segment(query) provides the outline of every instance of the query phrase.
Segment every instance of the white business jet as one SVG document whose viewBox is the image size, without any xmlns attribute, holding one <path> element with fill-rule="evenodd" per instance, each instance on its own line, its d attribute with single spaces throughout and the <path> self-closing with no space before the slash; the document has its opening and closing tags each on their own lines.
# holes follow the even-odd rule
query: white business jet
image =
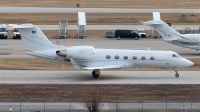
<svg viewBox="0 0 200 112">
<path fill-rule="evenodd" d="M 52 44 L 38 27 L 31 24 L 27 24 L 17 25 L 10 24 L 9 26 L 13 27 L 14 28 L 18 28 L 19 31 L 21 35 L 21 37 L 26 49 L 26 54 L 47 59 L 65 64 L 70 64 L 75 68 L 83 69 L 88 70 L 93 70 L 92 74 L 94 78 L 98 78 L 100 74 L 100 69 L 121 68 L 125 68 L 134 66 L 137 67 L 159 67 L 174 68 L 174 69 L 176 73 L 175 77 L 179 77 L 179 75 L 177 71 L 177 68 L 186 67 L 193 65 L 194 63 L 182 57 L 176 53 L 171 51 L 162 51 L 140 50 L 131 50 L 109 49 L 96 49 L 92 46 L 64 46 L 56 45 Z"/>
<path fill-rule="evenodd" d="M 153 12 L 153 20 L 145 22 L 143 22 L 143 25 L 150 26 L 152 27 L 160 34 L 164 41 L 177 45 L 182 47 L 187 48 L 198 50 L 200 50 L 200 34 L 181 34 L 179 33 L 163 21 L 161 20 L 160 16 L 160 12 Z"/>
</svg>

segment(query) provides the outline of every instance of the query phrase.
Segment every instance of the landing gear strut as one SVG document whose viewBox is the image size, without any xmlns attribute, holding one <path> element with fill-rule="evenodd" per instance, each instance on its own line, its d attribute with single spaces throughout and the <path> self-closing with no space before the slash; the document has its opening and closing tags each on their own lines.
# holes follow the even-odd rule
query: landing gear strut
<svg viewBox="0 0 200 112">
<path fill-rule="evenodd" d="M 93 78 L 98 78 L 100 74 L 100 70 L 98 69 L 94 69 L 93 73 L 92 71 Z"/>
<path fill-rule="evenodd" d="M 175 74 L 176 72 L 175 77 L 178 78 L 179 76 L 178 72 L 175 68 Z"/>
</svg>

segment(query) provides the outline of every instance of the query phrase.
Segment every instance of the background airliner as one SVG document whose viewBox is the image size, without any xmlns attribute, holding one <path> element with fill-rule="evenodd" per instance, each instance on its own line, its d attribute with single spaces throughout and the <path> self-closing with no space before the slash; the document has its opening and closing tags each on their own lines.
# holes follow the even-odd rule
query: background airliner
<svg viewBox="0 0 200 112">
<path fill-rule="evenodd" d="M 162 67 L 173 68 L 176 72 L 175 76 L 179 78 L 179 75 L 177 71 L 177 68 L 183 67 L 187 67 L 193 65 L 194 63 L 182 57 L 176 53 L 171 51 L 162 51 L 140 50 L 131 50 L 109 49 L 96 49 L 92 46 L 63 46 L 52 44 L 38 27 L 31 24 L 27 24 L 17 25 L 10 24 L 9 26 L 13 27 L 14 28 L 18 28 L 19 31 L 21 35 L 21 37 L 26 49 L 26 53 L 30 55 L 43 58 L 62 63 L 63 64 L 70 64 L 75 68 L 79 68 L 89 70 L 93 70 L 92 74 L 94 78 L 98 78 L 100 74 L 100 69 L 119 68 L 125 68 L 134 66 L 137 67 Z"/>
<path fill-rule="evenodd" d="M 153 12 L 153 20 L 145 22 L 143 22 L 143 25 L 150 26 L 152 26 L 162 37 L 164 41 L 177 45 L 182 47 L 187 48 L 198 50 L 200 50 L 200 34 L 181 34 L 179 33 L 163 21 L 160 18 L 160 12 Z"/>
</svg>

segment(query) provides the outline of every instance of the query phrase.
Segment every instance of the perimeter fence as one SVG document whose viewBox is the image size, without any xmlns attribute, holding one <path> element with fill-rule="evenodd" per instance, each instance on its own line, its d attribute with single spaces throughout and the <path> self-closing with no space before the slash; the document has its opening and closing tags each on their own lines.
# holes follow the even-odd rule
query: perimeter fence
<svg viewBox="0 0 200 112">
<path fill-rule="evenodd" d="M 122 91 L 116 91 L 111 93 L 107 93 L 107 91 L 102 91 L 97 93 L 101 95 L 101 99 L 99 103 L 103 103 L 102 112 L 176 112 L 180 112 L 184 105 L 188 112 L 200 112 L 200 95 L 198 92 L 190 93 L 183 91 L 181 94 L 164 92 L 153 91 L 146 93 L 140 92 L 125 93 Z M 48 92 L 41 90 L 31 91 L 27 91 L 19 92 L 14 92 L 0 93 L 0 112 L 6 112 L 6 108 L 10 106 L 16 110 L 12 112 L 16 112 L 29 112 L 64 112 L 68 111 L 69 112 L 76 112 L 74 111 L 81 112 L 87 110 L 84 104 L 85 102 L 85 98 L 89 96 L 94 92 L 90 91 L 85 92 L 77 91 L 68 91 L 68 92 L 60 90 L 60 92 L 54 91 L 48 91 Z"/>
</svg>

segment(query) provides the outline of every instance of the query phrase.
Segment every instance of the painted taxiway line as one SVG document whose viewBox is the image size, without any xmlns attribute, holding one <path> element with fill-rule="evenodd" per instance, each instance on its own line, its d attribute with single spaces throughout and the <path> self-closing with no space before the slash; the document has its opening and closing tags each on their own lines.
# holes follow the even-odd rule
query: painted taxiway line
<svg viewBox="0 0 200 112">
<path fill-rule="evenodd" d="M 98 79 L 94 79 L 91 74 L 91 71 L 48 71 L 28 70 L 0 70 L 0 83 L 11 84 L 200 84 L 200 71 L 179 71 L 180 76 L 179 78 L 175 78 L 174 74 L 176 73 L 173 71 L 101 71 L 101 75 Z"/>
</svg>

